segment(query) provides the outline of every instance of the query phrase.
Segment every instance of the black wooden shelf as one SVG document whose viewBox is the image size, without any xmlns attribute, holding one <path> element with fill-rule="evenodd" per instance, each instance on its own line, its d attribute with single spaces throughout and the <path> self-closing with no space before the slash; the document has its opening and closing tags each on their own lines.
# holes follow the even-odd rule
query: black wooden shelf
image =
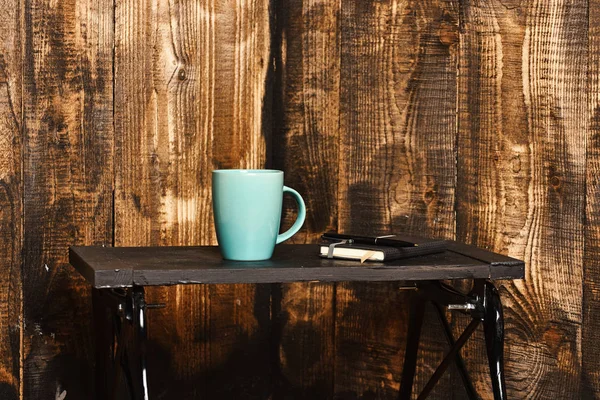
<svg viewBox="0 0 600 400">
<path fill-rule="evenodd" d="M 362 264 L 356 261 L 332 260 L 318 257 L 318 245 L 278 245 L 272 259 L 264 261 L 238 262 L 223 260 L 217 246 L 183 247 L 138 247 L 118 248 L 85 246 L 87 247 L 70 247 L 70 263 L 96 288 L 108 288 L 203 283 L 218 284 L 249 283 L 277 283 L 311 281 L 335 282 L 340 281 L 405 281 L 459 279 L 519 279 L 524 277 L 524 262 L 512 258 L 454 242 L 448 242 L 448 250 L 441 253 L 395 261 L 387 263 L 369 262 Z"/>
</svg>

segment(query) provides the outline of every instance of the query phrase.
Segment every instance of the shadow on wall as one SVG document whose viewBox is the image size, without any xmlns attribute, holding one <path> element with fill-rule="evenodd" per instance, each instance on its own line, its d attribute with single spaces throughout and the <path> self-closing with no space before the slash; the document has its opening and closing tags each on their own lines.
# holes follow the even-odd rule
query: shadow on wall
<svg viewBox="0 0 600 400">
<path fill-rule="evenodd" d="M 32 398 L 47 398 L 47 394 L 53 394 L 52 400 L 89 399 L 93 398 L 93 383 L 92 379 L 93 375 L 89 360 L 76 357 L 72 354 L 64 352 L 51 359 L 44 367 L 44 373 L 33 377 L 41 381 L 35 382 L 26 382 L 23 384 L 36 388 L 37 392 L 34 393 L 30 392 Z M 19 399 L 16 393 L 5 396 L 3 392 L 4 387 L 0 387 L 0 399 L 5 400 Z"/>
<path fill-rule="evenodd" d="M 6 383 L 0 383 L 0 398 L 6 400 L 18 400 L 18 395 L 14 387 Z"/>
<path fill-rule="evenodd" d="M 188 376 L 182 376 L 177 373 L 178 369 L 169 350 L 158 345 L 154 342 L 149 343 L 150 358 L 148 362 L 148 366 L 150 397 L 157 400 L 162 399 L 202 399 L 206 398 L 223 399 L 268 399 L 271 391 L 270 374 L 265 373 L 265 368 L 260 364 L 265 362 L 265 351 L 268 358 L 268 351 L 265 347 L 265 338 L 258 335 L 254 335 L 245 339 L 236 341 L 235 350 L 231 352 L 229 358 L 217 368 L 211 368 L 199 374 Z"/>
</svg>

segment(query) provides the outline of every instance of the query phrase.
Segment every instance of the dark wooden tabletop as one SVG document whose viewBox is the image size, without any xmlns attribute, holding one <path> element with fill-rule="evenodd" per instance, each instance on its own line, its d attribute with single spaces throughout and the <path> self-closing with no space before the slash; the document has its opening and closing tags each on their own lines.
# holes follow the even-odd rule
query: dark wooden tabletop
<svg viewBox="0 0 600 400">
<path fill-rule="evenodd" d="M 361 264 L 355 261 L 320 259 L 317 245 L 278 245 L 272 258 L 266 261 L 238 262 L 222 260 L 217 246 L 193 247 L 140 247 L 120 248 L 87 246 L 70 248 L 70 262 L 95 288 L 112 288 L 139 285 L 143 286 L 203 283 L 276 283 L 310 281 L 402 281 L 485 278 L 492 279 L 520 279 L 524 277 L 524 263 L 518 260 L 470 246 L 449 241 L 446 252 L 384 263 L 378 262 L 368 262 Z"/>
</svg>

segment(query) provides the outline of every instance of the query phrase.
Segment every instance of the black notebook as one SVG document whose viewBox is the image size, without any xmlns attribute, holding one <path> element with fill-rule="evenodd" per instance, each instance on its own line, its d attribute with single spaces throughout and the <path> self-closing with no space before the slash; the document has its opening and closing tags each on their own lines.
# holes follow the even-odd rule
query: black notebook
<svg viewBox="0 0 600 400">
<path fill-rule="evenodd" d="M 333 233 L 329 233 L 322 236 L 325 242 L 320 244 L 320 256 L 331 258 L 350 259 L 364 261 L 375 261 L 382 262 L 442 252 L 446 250 L 446 242 L 443 240 L 438 240 L 405 235 L 368 236 L 348 235 L 338 235 Z"/>
</svg>

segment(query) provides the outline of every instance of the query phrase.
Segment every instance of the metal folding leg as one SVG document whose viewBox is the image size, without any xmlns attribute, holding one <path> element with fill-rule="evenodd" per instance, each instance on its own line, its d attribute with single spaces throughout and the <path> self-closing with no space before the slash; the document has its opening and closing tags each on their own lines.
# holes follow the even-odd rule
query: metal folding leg
<svg viewBox="0 0 600 400">
<path fill-rule="evenodd" d="M 478 398 L 463 360 L 459 352 L 457 352 L 454 358 L 459 375 L 460 375 L 467 394 L 467 397 L 472 400 L 477 400 Z M 446 318 L 446 316 L 442 308 L 438 303 L 434 303 L 435 308 L 438 315 L 439 320 L 443 327 L 445 336 L 448 343 L 451 348 L 454 348 L 456 344 L 449 324 Z"/>
<path fill-rule="evenodd" d="M 507 399 L 505 382 L 504 377 L 504 361 L 503 357 L 504 339 L 504 334 L 503 313 L 499 295 L 496 288 L 490 283 L 486 282 L 484 288 L 484 312 L 483 321 L 485 338 L 492 385 L 495 400 L 503 400 Z"/>
<path fill-rule="evenodd" d="M 451 362 L 455 361 L 469 397 L 473 400 L 477 397 L 459 352 L 475 330 L 483 321 L 490 372 L 495 400 L 506 400 L 506 394 L 503 369 L 503 344 L 504 334 L 502 308 L 498 292 L 490 281 L 476 280 L 473 289 L 467 296 L 450 287 L 439 282 L 426 282 L 418 285 L 419 290 L 412 302 L 416 301 L 419 305 L 411 304 L 411 316 L 403 374 L 399 397 L 402 400 L 410 398 L 416 365 L 416 359 L 425 303 L 429 300 L 436 306 L 450 349 L 444 359 L 418 397 L 419 400 L 426 398 L 445 371 Z M 455 341 L 441 308 L 442 304 L 453 310 L 461 310 L 471 315 L 472 321 L 458 339 Z M 413 310 L 419 310 L 420 314 L 416 314 Z"/>
<path fill-rule="evenodd" d="M 96 395 L 98 400 L 118 399 L 125 385 L 130 399 L 135 400 L 149 400 L 148 391 L 146 361 L 146 343 L 147 339 L 144 291 L 142 287 L 134 287 L 125 289 L 94 289 L 93 297 L 96 334 Z"/>
<path fill-rule="evenodd" d="M 408 400 L 411 396 L 417 360 L 419 341 L 424 317 L 425 307 L 425 303 L 421 298 L 418 293 L 415 293 L 410 303 L 410 321 L 407 338 L 407 342 L 399 398 L 401 400 Z"/>
</svg>

